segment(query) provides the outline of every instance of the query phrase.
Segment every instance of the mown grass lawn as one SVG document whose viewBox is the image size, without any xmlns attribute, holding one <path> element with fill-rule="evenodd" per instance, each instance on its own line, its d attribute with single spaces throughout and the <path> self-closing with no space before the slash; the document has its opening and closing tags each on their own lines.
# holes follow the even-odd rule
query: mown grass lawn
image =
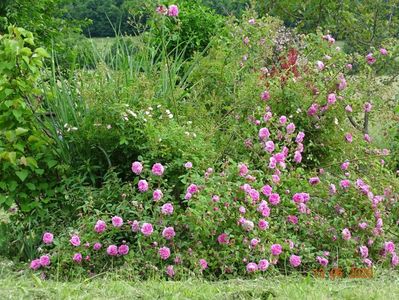
<svg viewBox="0 0 399 300">
<path fill-rule="evenodd" d="M 286 277 L 282 276 L 251 280 L 236 280 L 212 282 L 208 282 L 197 280 L 180 281 L 176 282 L 170 281 L 156 281 L 130 282 L 109 277 L 99 278 L 78 282 L 66 282 L 44 281 L 27 274 L 18 275 L 17 273 L 1 272 L 0 277 L 0 299 L 207 299 L 299 299 L 399 299 L 399 275 L 394 273 L 377 274 L 375 279 L 363 279 L 323 280 L 310 277 Z"/>
</svg>

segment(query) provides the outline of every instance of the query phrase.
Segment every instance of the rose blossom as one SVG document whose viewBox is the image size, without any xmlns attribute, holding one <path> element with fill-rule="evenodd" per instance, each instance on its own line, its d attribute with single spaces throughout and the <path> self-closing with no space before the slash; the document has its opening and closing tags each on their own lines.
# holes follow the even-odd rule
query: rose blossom
<svg viewBox="0 0 399 300">
<path fill-rule="evenodd" d="M 138 175 L 142 172 L 143 168 L 143 167 L 141 163 L 137 161 L 136 161 L 132 163 L 132 167 L 131 167 L 133 174 L 134 172 L 137 176 Z"/>
<path fill-rule="evenodd" d="M 141 228 L 141 232 L 146 236 L 150 236 L 153 232 L 153 228 L 152 224 L 148 223 L 144 223 Z"/>
<path fill-rule="evenodd" d="M 282 252 L 282 246 L 279 244 L 273 244 L 270 249 L 273 256 L 277 256 L 281 254 Z"/>
<path fill-rule="evenodd" d="M 175 17 L 177 17 L 179 13 L 179 9 L 178 9 L 177 5 L 170 5 L 168 8 L 168 16 Z"/>
<path fill-rule="evenodd" d="M 246 268 L 248 273 L 250 273 L 254 272 L 258 270 L 258 265 L 255 263 L 251 262 L 247 264 Z"/>
<path fill-rule="evenodd" d="M 171 239 L 176 235 L 173 227 L 168 227 L 164 228 L 164 229 L 162 233 L 162 235 L 165 239 L 169 240 Z"/>
<path fill-rule="evenodd" d="M 94 229 L 97 233 L 101 233 L 105 231 L 106 229 L 106 223 L 102 220 L 98 220 L 95 225 L 94 228 Z"/>
<path fill-rule="evenodd" d="M 45 232 L 43 235 L 42 239 L 43 243 L 47 244 L 51 244 L 53 241 L 53 234 L 49 232 Z"/>
<path fill-rule="evenodd" d="M 123 220 L 122 218 L 118 216 L 114 216 L 113 218 L 112 216 L 112 225 L 117 228 L 121 227 L 123 224 Z"/>
<path fill-rule="evenodd" d="M 161 208 L 161 210 L 162 214 L 167 215 L 171 215 L 173 213 L 174 209 L 173 205 L 171 204 L 173 203 L 165 203 Z"/>
<path fill-rule="evenodd" d="M 148 182 L 145 180 L 140 180 L 138 183 L 138 188 L 140 192 L 146 192 L 148 189 Z"/>
<path fill-rule="evenodd" d="M 152 173 L 157 176 L 159 176 L 163 175 L 164 171 L 164 169 L 163 165 L 159 163 L 155 163 L 152 167 Z"/>
<path fill-rule="evenodd" d="M 118 247 L 115 245 L 111 245 L 109 246 L 108 246 L 107 250 L 107 254 L 110 256 L 117 256 L 118 252 Z"/>
<path fill-rule="evenodd" d="M 297 267 L 301 264 L 301 260 L 300 256 L 295 255 L 291 255 L 289 259 L 289 261 L 291 265 L 292 266 L 296 268 Z"/>
<path fill-rule="evenodd" d="M 127 255 L 129 251 L 129 249 L 128 245 L 122 244 L 124 245 L 119 246 L 118 250 L 118 254 L 121 255 Z"/>
<path fill-rule="evenodd" d="M 73 235 L 70 240 L 70 243 L 74 246 L 76 247 L 80 245 L 81 242 L 79 236 L 77 235 Z"/>
<path fill-rule="evenodd" d="M 41 256 L 39 260 L 40 260 L 40 265 L 44 267 L 47 266 L 49 266 L 51 262 L 50 260 L 50 256 L 46 255 L 42 255 L 44 256 Z"/>
<path fill-rule="evenodd" d="M 170 249 L 167 247 L 161 247 L 158 252 L 161 258 L 161 259 L 165 260 L 169 258 L 171 253 Z"/>
<path fill-rule="evenodd" d="M 72 256 L 74 257 L 72 258 L 74 262 L 79 263 L 81 263 L 82 259 L 83 258 L 81 253 L 76 253 Z"/>
</svg>

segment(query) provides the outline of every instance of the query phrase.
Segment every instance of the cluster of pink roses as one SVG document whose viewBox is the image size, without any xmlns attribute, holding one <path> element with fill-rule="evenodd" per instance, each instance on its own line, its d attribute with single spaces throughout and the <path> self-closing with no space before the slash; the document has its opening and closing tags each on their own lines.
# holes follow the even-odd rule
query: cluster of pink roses
<svg viewBox="0 0 399 300">
<path fill-rule="evenodd" d="M 165 15 L 173 17 L 177 17 L 179 13 L 179 10 L 177 5 L 170 5 L 169 7 L 163 6 L 165 5 L 161 5 L 156 8 L 156 12 L 161 15 Z"/>
</svg>

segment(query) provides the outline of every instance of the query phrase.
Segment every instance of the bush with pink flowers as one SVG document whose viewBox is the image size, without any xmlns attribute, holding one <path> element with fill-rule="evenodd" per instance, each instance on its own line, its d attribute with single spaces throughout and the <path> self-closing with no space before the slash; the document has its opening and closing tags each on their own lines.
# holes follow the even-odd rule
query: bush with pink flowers
<svg viewBox="0 0 399 300">
<path fill-rule="evenodd" d="M 213 38 L 207 54 L 194 54 L 193 60 L 178 64 L 179 58 L 163 52 L 162 59 L 137 68 L 136 72 L 122 68 L 114 70 L 99 66 L 95 75 L 90 73 L 74 78 L 79 82 L 53 83 L 61 94 L 45 93 L 43 108 L 60 108 L 52 120 L 43 122 L 43 132 L 54 133 L 62 171 L 56 191 L 44 203 L 48 212 L 38 211 L 27 218 L 17 207 L 12 211 L 10 231 L 26 236 L 20 225 L 31 226 L 28 239 L 19 239 L 32 270 L 53 277 L 93 276 L 108 271 L 117 271 L 130 278 L 138 278 L 203 276 L 209 279 L 297 272 L 306 273 L 315 268 L 325 268 L 381 265 L 394 268 L 398 266 L 399 183 L 390 163 L 390 151 L 376 144 L 378 113 L 385 105 L 380 98 L 381 86 L 376 79 L 377 67 L 390 62 L 390 48 L 351 57 L 340 50 L 331 34 L 298 35 L 273 17 L 257 18 L 253 11 L 246 11 L 241 20 L 227 19 L 223 32 Z M 179 25 L 183 7 L 157 7 L 155 22 Z M 76 114 L 64 115 L 64 97 L 70 99 Z M 152 57 L 159 49 L 152 48 L 139 53 L 137 57 Z M 63 117 L 79 124 L 79 128 L 62 121 Z M 55 99 L 63 100 L 53 106 Z M 189 70 L 183 77 L 182 69 Z"/>
</svg>

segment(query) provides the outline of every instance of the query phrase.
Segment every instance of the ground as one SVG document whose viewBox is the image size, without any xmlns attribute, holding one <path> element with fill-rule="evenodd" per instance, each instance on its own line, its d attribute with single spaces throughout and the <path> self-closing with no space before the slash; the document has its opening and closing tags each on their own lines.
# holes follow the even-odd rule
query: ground
<svg viewBox="0 0 399 300">
<path fill-rule="evenodd" d="M 3 267 L 0 271 L 0 299 L 117 299 L 219 299 L 321 299 L 399 299 L 399 274 L 385 271 L 381 273 L 376 271 L 374 279 L 357 279 L 329 280 L 315 279 L 309 276 L 284 276 L 260 278 L 252 280 L 235 280 L 212 282 L 208 282 L 197 280 L 180 281 L 176 282 L 170 281 L 156 281 L 132 282 L 121 280 L 115 277 L 101 277 L 73 282 L 58 282 L 47 280 L 42 280 L 32 274 L 24 272 L 20 273 L 12 272 Z"/>
</svg>

